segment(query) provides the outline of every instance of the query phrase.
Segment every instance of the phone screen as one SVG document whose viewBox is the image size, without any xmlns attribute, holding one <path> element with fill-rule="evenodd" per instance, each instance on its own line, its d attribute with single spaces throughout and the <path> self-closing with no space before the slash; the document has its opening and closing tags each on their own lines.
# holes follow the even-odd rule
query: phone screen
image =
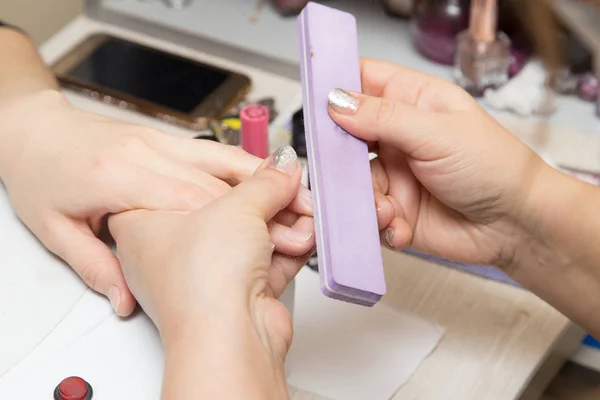
<svg viewBox="0 0 600 400">
<path fill-rule="evenodd" d="M 203 65 L 172 55 L 132 43 L 112 38 L 108 38 L 83 60 L 68 71 L 66 75 L 83 83 L 112 90 L 121 94 L 128 95 L 173 110 L 188 114 L 192 112 L 202 101 L 226 81 L 229 76 L 227 72 Z"/>
</svg>

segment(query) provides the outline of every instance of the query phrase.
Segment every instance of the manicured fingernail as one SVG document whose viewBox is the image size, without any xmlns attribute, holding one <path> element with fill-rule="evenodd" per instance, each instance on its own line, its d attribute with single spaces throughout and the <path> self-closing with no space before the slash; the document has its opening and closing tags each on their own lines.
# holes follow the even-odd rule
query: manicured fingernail
<svg viewBox="0 0 600 400">
<path fill-rule="evenodd" d="M 388 228 L 385 232 L 385 238 L 388 245 L 392 248 L 394 248 L 394 246 L 392 242 L 393 236 L 393 230 L 392 228 Z"/>
<path fill-rule="evenodd" d="M 108 293 L 108 297 L 110 301 L 112 307 L 114 311 L 118 314 L 118 311 L 120 303 L 120 291 L 117 286 L 114 285 L 109 288 Z"/>
<path fill-rule="evenodd" d="M 313 209 L 312 196 L 311 191 L 309 190 L 305 187 L 301 185 L 300 193 L 299 196 L 302 203 L 311 213 Z"/>
<path fill-rule="evenodd" d="M 274 168 L 287 174 L 292 175 L 295 171 L 297 167 L 298 161 L 297 155 L 293 148 L 288 145 L 286 145 L 279 148 L 272 153 L 271 159 L 269 163 L 269 167 Z"/>
<path fill-rule="evenodd" d="M 313 233 L 311 232 L 305 232 L 294 230 L 293 228 L 286 231 L 285 236 L 291 241 L 299 243 L 303 243 L 306 242 L 312 237 Z"/>
<path fill-rule="evenodd" d="M 329 104 L 333 110 L 341 114 L 345 114 L 350 115 L 356 113 L 358 106 L 358 101 L 348 92 L 342 89 L 335 88 L 331 91 L 328 96 Z"/>
</svg>

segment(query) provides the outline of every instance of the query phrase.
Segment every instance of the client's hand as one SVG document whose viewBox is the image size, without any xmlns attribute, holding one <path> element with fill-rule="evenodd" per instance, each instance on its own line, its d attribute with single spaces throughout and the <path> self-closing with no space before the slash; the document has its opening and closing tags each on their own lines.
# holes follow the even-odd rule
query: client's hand
<svg viewBox="0 0 600 400">
<path fill-rule="evenodd" d="M 132 211 L 109 218 L 109 226 L 115 240 L 127 282 L 141 305 L 158 327 L 166 350 L 166 365 L 163 398 L 210 398 L 279 399 L 286 396 L 286 389 L 283 362 L 292 338 L 291 320 L 284 306 L 277 300 L 286 286 L 304 264 L 314 247 L 314 230 L 312 217 L 299 217 L 285 210 L 295 197 L 300 187 L 301 170 L 292 147 L 286 146 L 278 150 L 254 176 L 236 187 L 229 193 L 198 211 L 190 213 L 146 211 Z M 276 251 L 269 227 L 273 219 L 293 228 L 297 236 L 305 239 L 296 249 L 294 258 Z"/>
<path fill-rule="evenodd" d="M 231 190 L 230 184 L 235 184 L 252 175 L 261 160 L 236 148 L 206 141 L 180 139 L 145 127 L 130 124 L 74 109 L 59 92 L 48 90 L 19 98 L 0 107 L 0 174 L 17 214 L 47 248 L 71 265 L 90 287 L 108 296 L 118 315 L 128 315 L 134 308 L 135 302 L 126 284 L 118 261 L 107 246 L 97 238 L 106 215 L 134 209 L 193 211 Z M 310 199 L 306 192 L 294 202 L 292 209 L 310 214 Z M 291 241 L 282 229 L 277 230 L 285 234 L 278 243 Z"/>
<path fill-rule="evenodd" d="M 369 142 L 378 156 L 372 163 L 372 174 L 383 238 L 393 249 L 409 245 L 418 250 L 457 261 L 507 266 L 511 263 L 517 244 L 526 240 L 521 233 L 535 228 L 530 223 L 535 213 L 530 204 L 530 194 L 540 172 L 548 168 L 540 158 L 487 114 L 466 92 L 449 82 L 392 64 L 371 60 L 362 60 L 362 94 L 334 90 L 330 96 L 330 115 L 339 125 L 352 134 Z"/>
</svg>

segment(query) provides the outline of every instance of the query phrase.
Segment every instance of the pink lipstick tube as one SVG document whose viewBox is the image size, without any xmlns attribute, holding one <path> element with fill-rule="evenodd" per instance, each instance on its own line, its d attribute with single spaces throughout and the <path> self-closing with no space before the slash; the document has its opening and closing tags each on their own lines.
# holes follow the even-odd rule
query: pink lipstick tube
<svg viewBox="0 0 600 400">
<path fill-rule="evenodd" d="M 249 153 L 261 158 L 266 158 L 269 154 L 269 109 L 263 106 L 256 104 L 246 105 L 240 112 L 241 128 L 241 144 L 243 149 Z"/>
</svg>

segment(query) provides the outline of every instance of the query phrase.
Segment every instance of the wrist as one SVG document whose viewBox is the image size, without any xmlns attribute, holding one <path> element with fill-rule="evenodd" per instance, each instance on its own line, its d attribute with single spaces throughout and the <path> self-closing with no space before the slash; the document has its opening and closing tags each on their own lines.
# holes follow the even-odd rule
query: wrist
<svg viewBox="0 0 600 400">
<path fill-rule="evenodd" d="M 522 236 L 521 244 L 515 253 L 514 262 L 507 272 L 522 285 L 595 335 L 600 335 L 600 324 L 595 322 L 600 300 L 596 295 L 600 290 L 600 270 L 598 266 L 599 251 L 597 245 L 600 229 L 600 188 L 578 180 L 553 169 L 544 174 L 544 178 L 538 182 L 536 190 L 532 193 L 530 222 Z"/>
<path fill-rule="evenodd" d="M 163 385 L 163 398 L 170 398 L 275 399 L 287 398 L 287 388 L 282 360 L 270 353 L 262 341 L 254 323 L 247 312 L 242 313 L 230 311 L 229 316 L 218 313 L 200 318 L 190 319 L 180 325 L 160 328 L 165 354 L 165 375 Z"/>
<path fill-rule="evenodd" d="M 561 264 L 570 264 L 564 245 L 568 244 L 564 239 L 570 235 L 576 236 L 577 232 L 568 232 L 571 228 L 566 222 L 572 220 L 582 203 L 590 200 L 589 194 L 589 185 L 571 177 L 545 164 L 538 171 L 530 186 L 529 195 L 518 213 L 517 228 L 512 236 L 514 244 L 510 261 L 503 266 L 508 273 L 526 286 L 539 281 L 539 275 L 549 273 L 548 268 L 553 268 Z"/>
<path fill-rule="evenodd" d="M 53 122 L 49 120 L 57 115 L 54 111 L 57 107 L 63 107 L 69 104 L 63 94 L 57 90 L 47 89 L 14 97 L 11 101 L 0 101 L 0 178 L 6 179 L 10 170 L 15 169 L 28 143 L 35 134 L 47 130 L 49 126 L 53 126 Z"/>
<path fill-rule="evenodd" d="M 0 68 L 0 81 L 3 83 L 0 86 L 0 103 L 6 102 L 10 103 L 14 99 L 22 95 L 28 95 L 48 89 L 58 89 L 58 83 L 52 72 L 46 66 L 41 58 L 29 36 L 25 34 L 17 29 L 7 28 L 3 28 L 0 32 L 0 54 L 6 54 L 12 56 L 3 58 L 3 62 Z"/>
<path fill-rule="evenodd" d="M 20 113 L 30 113 L 30 118 L 26 121 L 35 120 L 34 116 L 38 113 L 43 112 L 45 109 L 54 105 L 67 105 L 69 104 L 62 92 L 56 88 L 45 88 L 37 90 L 20 92 L 21 93 L 16 93 L 7 98 L 1 97 L 0 100 L 0 113 L 6 114 L 10 111 L 11 115 L 16 109 Z"/>
</svg>

